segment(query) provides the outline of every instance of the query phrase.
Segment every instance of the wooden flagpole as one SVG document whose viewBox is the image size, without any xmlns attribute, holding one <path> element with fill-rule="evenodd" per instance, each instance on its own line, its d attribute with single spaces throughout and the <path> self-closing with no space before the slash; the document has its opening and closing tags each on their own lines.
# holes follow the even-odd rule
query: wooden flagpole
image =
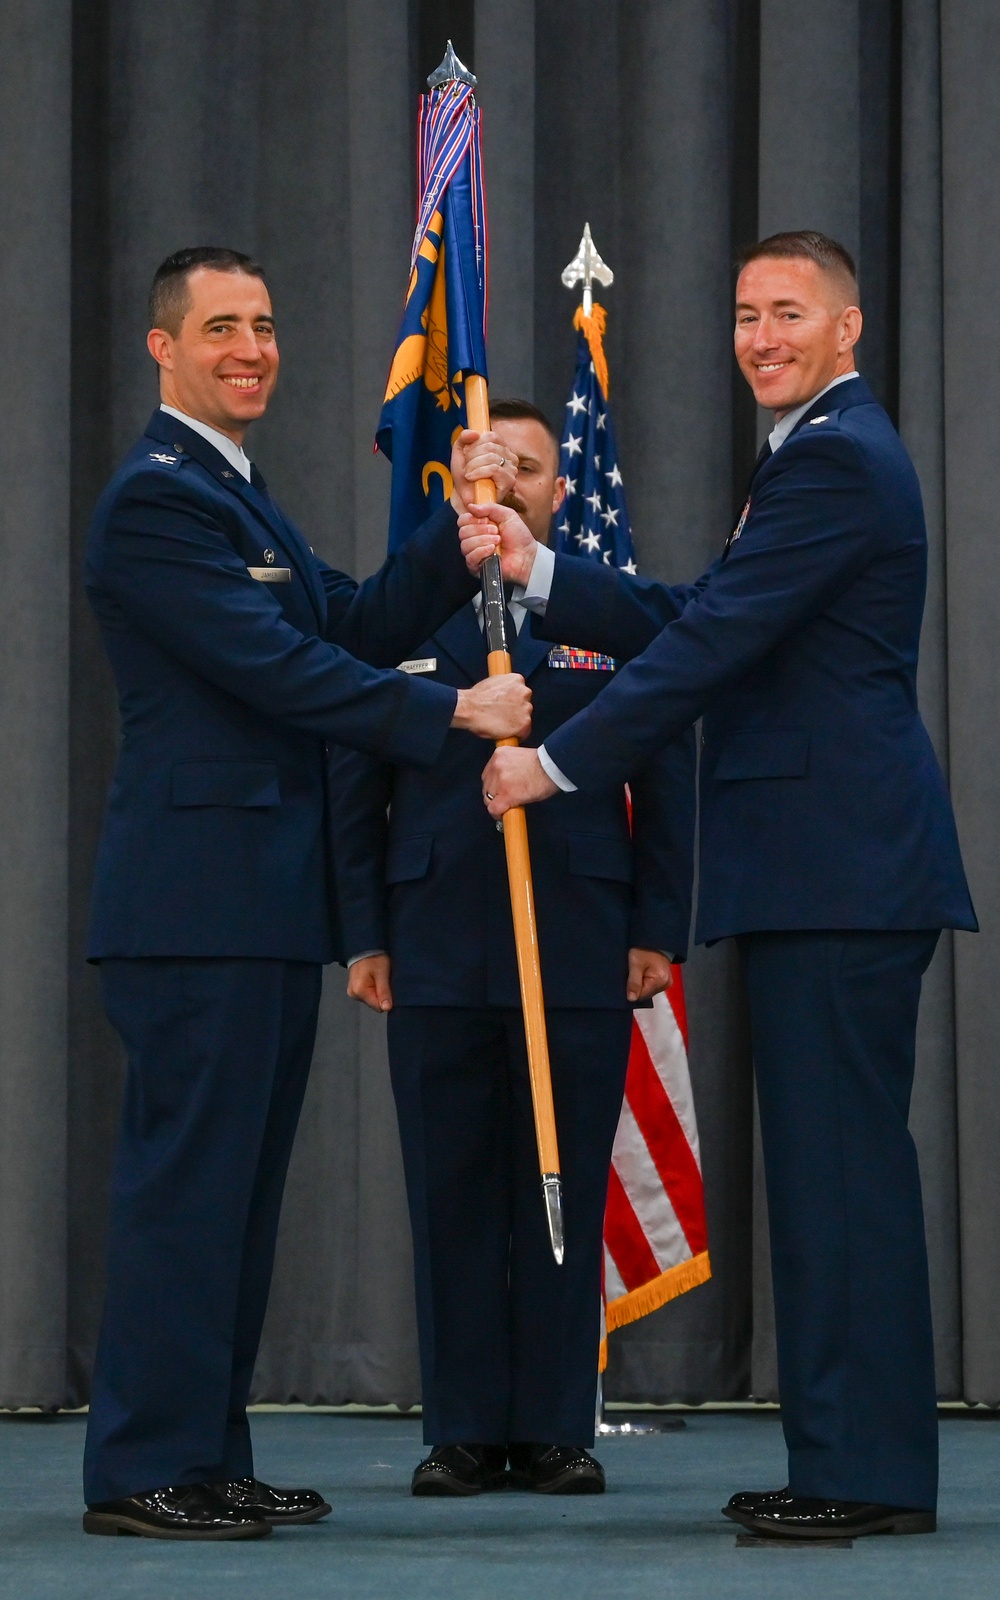
<svg viewBox="0 0 1000 1600">
<path fill-rule="evenodd" d="M 565 1249 L 560 1166 L 552 1088 L 526 817 L 523 807 L 507 810 L 502 821 L 541 1179 L 552 1250 L 557 1263 L 562 1264 Z M 511 674 L 512 664 L 506 638 L 505 622 L 506 610 L 499 559 L 495 554 L 484 563 L 482 574 L 484 617 L 488 646 L 488 675 Z M 481 433 L 490 429 L 488 390 L 484 377 L 471 373 L 464 379 L 468 426 Z M 496 499 L 496 485 L 490 480 L 478 480 L 474 487 L 476 504 L 485 504 Z M 517 745 L 514 737 L 498 741 L 498 747 Z"/>
</svg>

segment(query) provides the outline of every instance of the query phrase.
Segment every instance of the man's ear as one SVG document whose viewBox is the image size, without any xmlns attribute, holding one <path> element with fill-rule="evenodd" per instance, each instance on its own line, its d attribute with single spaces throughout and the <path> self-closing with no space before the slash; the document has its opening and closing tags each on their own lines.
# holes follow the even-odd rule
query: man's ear
<svg viewBox="0 0 1000 1600">
<path fill-rule="evenodd" d="M 147 347 L 154 360 L 162 367 L 172 367 L 172 347 L 173 341 L 171 335 L 162 329 L 152 328 L 147 335 Z"/>
<path fill-rule="evenodd" d="M 553 516 L 561 507 L 566 497 L 566 480 L 565 476 L 560 476 L 555 479 L 552 506 L 552 512 Z"/>
<path fill-rule="evenodd" d="M 863 326 L 863 316 L 859 308 L 855 306 L 848 306 L 843 314 L 841 343 L 844 350 L 850 350 L 855 346 L 860 338 Z"/>
</svg>

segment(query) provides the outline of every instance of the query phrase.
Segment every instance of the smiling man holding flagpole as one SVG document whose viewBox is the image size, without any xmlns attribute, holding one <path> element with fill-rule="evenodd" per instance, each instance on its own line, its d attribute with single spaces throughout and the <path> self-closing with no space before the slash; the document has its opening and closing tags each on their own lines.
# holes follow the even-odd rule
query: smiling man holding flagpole
<svg viewBox="0 0 1000 1600">
<path fill-rule="evenodd" d="M 854 366 L 862 322 L 854 264 L 844 247 L 819 233 L 774 235 L 744 254 L 736 290 L 735 350 L 742 372 L 776 423 L 757 461 L 743 513 L 714 565 L 694 585 L 670 587 L 538 550 L 515 514 L 496 505 L 463 519 L 469 552 L 501 540 L 505 576 L 524 585 L 524 604 L 543 614 L 542 636 L 560 638 L 569 626 L 591 646 L 628 661 L 605 693 L 534 750 L 498 750 L 483 773 L 484 800 L 491 813 L 624 777 L 675 733 L 703 715 L 698 940 L 736 937 L 746 972 L 768 1196 L 782 1417 L 790 1457 L 787 1487 L 734 1494 L 725 1514 L 756 1534 L 790 1539 L 931 1531 L 936 1527 L 937 1421 L 927 1262 L 917 1155 L 907 1127 L 921 981 L 943 927 L 976 929 L 947 788 L 917 708 L 916 669 L 926 575 L 926 535 L 917 476 L 895 429 Z"/>
<path fill-rule="evenodd" d="M 522 735 L 530 726 L 530 693 L 517 675 L 460 690 L 407 677 L 393 669 L 410 648 L 477 588 L 460 554 L 455 521 L 472 474 L 496 472 L 501 454 L 489 440 L 451 457 L 453 495 L 363 584 L 321 562 L 276 502 L 242 447 L 249 425 L 265 413 L 280 365 L 273 309 L 260 265 L 233 250 L 202 247 L 178 252 L 160 265 L 151 288 L 148 346 L 159 373 L 161 403 L 98 503 L 88 538 L 85 577 L 119 692 L 123 739 L 97 854 L 88 956 L 99 965 L 105 1008 L 128 1053 L 127 1076 L 111 1194 L 107 1291 L 93 1379 L 85 1459 L 86 1532 L 187 1540 L 259 1538 L 281 1525 L 315 1521 L 331 1508 L 315 1490 L 276 1490 L 255 1477 L 246 1404 L 267 1301 L 283 1187 L 312 1056 L 323 966 L 338 952 L 327 850 L 328 808 L 324 768 L 327 739 L 417 765 L 433 763 L 451 725 L 495 737 Z"/>
</svg>

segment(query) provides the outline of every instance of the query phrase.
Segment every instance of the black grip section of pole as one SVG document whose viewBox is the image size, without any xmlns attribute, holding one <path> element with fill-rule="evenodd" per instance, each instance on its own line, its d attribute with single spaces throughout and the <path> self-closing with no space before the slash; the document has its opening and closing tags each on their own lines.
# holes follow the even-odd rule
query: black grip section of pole
<svg viewBox="0 0 1000 1600">
<path fill-rule="evenodd" d="M 483 603 L 484 630 L 489 654 L 499 651 L 509 653 L 506 622 L 507 615 L 499 555 L 494 554 L 487 558 L 480 569 Z"/>
</svg>

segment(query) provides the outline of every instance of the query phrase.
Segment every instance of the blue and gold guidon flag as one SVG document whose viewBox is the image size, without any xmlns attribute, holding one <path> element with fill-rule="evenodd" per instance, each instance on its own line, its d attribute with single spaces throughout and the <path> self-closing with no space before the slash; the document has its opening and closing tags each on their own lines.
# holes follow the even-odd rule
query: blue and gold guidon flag
<svg viewBox="0 0 1000 1600">
<path fill-rule="evenodd" d="M 386 389 L 375 445 L 393 462 L 389 549 L 397 549 L 452 492 L 450 460 L 453 438 L 466 424 L 464 377 L 469 372 L 486 376 L 487 237 L 480 137 L 480 116 L 471 85 L 454 78 L 421 97 L 418 131 L 418 213 L 404 313 Z"/>
</svg>

